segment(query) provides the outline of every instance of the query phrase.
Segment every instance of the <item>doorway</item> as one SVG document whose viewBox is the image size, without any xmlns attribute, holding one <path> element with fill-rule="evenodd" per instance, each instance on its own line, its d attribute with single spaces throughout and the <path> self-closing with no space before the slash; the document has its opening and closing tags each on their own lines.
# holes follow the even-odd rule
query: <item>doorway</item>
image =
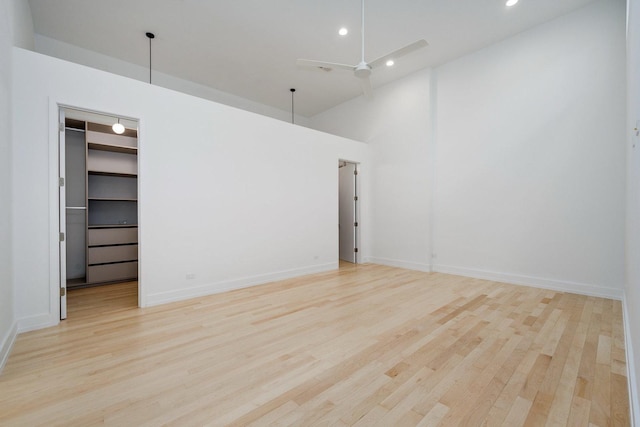
<svg viewBox="0 0 640 427">
<path fill-rule="evenodd" d="M 60 240 L 59 246 L 60 272 L 60 319 L 67 319 L 67 296 L 75 290 L 91 287 L 103 287 L 101 294 L 115 288 L 106 286 L 125 282 L 134 283 L 135 292 L 139 295 L 138 265 L 138 121 L 116 116 L 65 107 L 59 107 L 59 218 Z M 115 123 L 122 124 L 118 130 Z"/>
<path fill-rule="evenodd" d="M 358 264 L 358 240 L 359 236 L 358 229 L 358 163 L 340 160 L 338 165 L 339 177 L 339 221 L 338 225 L 339 233 L 339 259 L 354 264 Z"/>
</svg>

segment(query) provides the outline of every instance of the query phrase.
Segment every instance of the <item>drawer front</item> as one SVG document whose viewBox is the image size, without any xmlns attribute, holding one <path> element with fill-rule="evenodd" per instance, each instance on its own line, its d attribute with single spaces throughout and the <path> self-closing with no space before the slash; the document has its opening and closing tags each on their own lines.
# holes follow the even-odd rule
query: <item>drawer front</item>
<svg viewBox="0 0 640 427">
<path fill-rule="evenodd" d="M 88 246 L 110 245 L 119 244 L 138 243 L 138 230 L 136 226 L 131 228 L 115 228 L 93 229 L 88 229 Z"/>
<path fill-rule="evenodd" d="M 89 266 L 87 270 L 87 283 L 95 283 L 116 281 L 130 279 L 137 279 L 138 261 L 134 262 L 131 262 L 112 264 Z"/>
<path fill-rule="evenodd" d="M 138 245 L 126 245 L 122 246 L 89 247 L 88 251 L 88 264 L 96 264 L 125 261 L 135 261 L 138 257 Z"/>
</svg>

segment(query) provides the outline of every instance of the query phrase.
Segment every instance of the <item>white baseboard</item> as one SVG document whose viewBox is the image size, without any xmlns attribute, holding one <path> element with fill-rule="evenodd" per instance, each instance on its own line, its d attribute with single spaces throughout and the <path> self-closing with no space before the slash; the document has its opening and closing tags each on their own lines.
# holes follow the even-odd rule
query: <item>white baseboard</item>
<svg viewBox="0 0 640 427">
<path fill-rule="evenodd" d="M 7 333 L 3 338 L 1 342 L 0 349 L 0 372 L 2 371 L 5 365 L 17 336 L 18 331 L 18 327 L 16 322 L 14 322 Z"/>
<path fill-rule="evenodd" d="M 367 257 L 366 262 L 383 265 L 394 267 L 403 268 L 411 270 L 421 271 L 426 272 L 432 272 L 431 265 L 427 264 L 419 263 L 408 261 L 398 260 L 385 258 L 375 257 Z"/>
<path fill-rule="evenodd" d="M 57 325 L 60 322 L 59 319 L 55 319 L 51 314 L 43 314 L 39 315 L 33 316 L 26 318 L 18 319 L 17 325 L 18 333 L 22 333 L 26 332 L 45 328 Z"/>
<path fill-rule="evenodd" d="M 434 264 L 432 267 L 434 272 L 438 272 L 482 279 L 495 281 L 518 285 L 522 285 L 559 291 L 612 299 L 621 300 L 623 296 L 622 286 L 618 289 L 603 287 L 592 285 L 566 281 L 529 276 L 495 272 L 476 269 L 444 265 Z"/>
<path fill-rule="evenodd" d="M 638 425 L 636 417 L 640 417 L 640 398 L 638 386 L 638 378 L 636 374 L 633 343 L 630 330 L 629 308 L 627 304 L 626 294 L 625 294 L 622 301 L 623 309 L 623 320 L 625 343 L 627 374 L 627 378 L 631 413 L 630 415 L 632 427 Z"/>
<path fill-rule="evenodd" d="M 339 263 L 330 263 L 276 272 L 207 284 L 195 287 L 184 289 L 147 295 L 145 302 L 145 306 L 152 306 L 204 296 L 263 284 L 275 281 L 288 279 L 305 275 L 334 270 L 338 269 Z"/>
</svg>

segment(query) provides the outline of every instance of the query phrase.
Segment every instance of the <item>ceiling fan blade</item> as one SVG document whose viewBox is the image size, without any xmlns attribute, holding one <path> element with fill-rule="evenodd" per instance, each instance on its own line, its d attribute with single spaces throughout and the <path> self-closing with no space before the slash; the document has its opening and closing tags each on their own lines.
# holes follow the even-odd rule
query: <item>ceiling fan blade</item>
<svg viewBox="0 0 640 427">
<path fill-rule="evenodd" d="M 362 90 L 363 90 L 364 97 L 368 100 L 372 100 L 373 98 L 373 92 L 371 84 L 369 77 L 363 77 L 365 78 L 360 78 Z"/>
<path fill-rule="evenodd" d="M 328 71 L 335 69 L 340 69 L 352 71 L 355 69 L 355 66 L 344 64 L 320 61 L 301 59 L 297 59 L 297 65 L 303 67 L 309 67 L 322 69 Z"/>
<path fill-rule="evenodd" d="M 396 50 L 381 57 L 369 63 L 370 67 L 373 68 L 386 64 L 387 61 L 391 59 L 395 59 L 405 55 L 421 48 L 428 46 L 428 44 L 425 39 L 421 39 L 406 46 Z"/>
</svg>

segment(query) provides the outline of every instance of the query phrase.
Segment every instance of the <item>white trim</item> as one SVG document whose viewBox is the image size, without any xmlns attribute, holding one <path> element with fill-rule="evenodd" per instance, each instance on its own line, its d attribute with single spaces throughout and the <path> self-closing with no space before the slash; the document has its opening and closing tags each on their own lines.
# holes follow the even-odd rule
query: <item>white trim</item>
<svg viewBox="0 0 640 427">
<path fill-rule="evenodd" d="M 530 276 L 507 273 L 503 273 L 455 266 L 433 264 L 433 271 L 438 272 L 482 279 L 502 282 L 511 284 L 529 286 L 558 291 L 574 293 L 591 296 L 621 300 L 623 296 L 622 286 L 619 289 L 559 280 Z"/>
<path fill-rule="evenodd" d="M 142 236 L 144 225 L 144 215 L 143 204 L 141 201 L 145 201 L 145 194 L 142 186 L 145 174 L 142 169 L 144 155 L 147 153 L 144 147 L 144 124 L 141 118 L 136 119 L 138 127 L 137 130 L 137 206 L 138 224 L 137 228 L 138 232 L 138 269 L 137 280 L 138 284 L 137 291 L 137 303 L 138 307 L 146 307 L 146 287 L 142 273 L 144 243 Z"/>
<path fill-rule="evenodd" d="M 636 425 L 636 417 L 640 417 L 640 396 L 638 388 L 638 383 L 636 374 L 634 354 L 633 343 L 631 336 L 631 327 L 629 323 L 629 315 L 626 292 L 623 295 L 622 303 L 623 311 L 623 321 L 625 344 L 627 375 L 627 380 L 630 405 L 630 419 L 632 427 Z"/>
<path fill-rule="evenodd" d="M 28 317 L 17 320 L 17 327 L 18 333 L 22 333 L 26 332 L 45 328 L 58 325 L 60 322 L 59 315 L 51 314 L 47 313 Z"/>
<path fill-rule="evenodd" d="M 14 322 L 8 332 L 3 339 L 0 348 L 0 371 L 1 373 L 7 361 L 17 336 L 18 327 L 16 322 Z"/>
<path fill-rule="evenodd" d="M 270 273 L 211 283 L 191 288 L 146 295 L 146 306 L 151 306 L 169 303 L 198 297 L 220 293 L 263 284 L 275 281 L 288 279 L 305 275 L 329 271 L 338 269 L 338 262 L 323 264 Z"/>
<path fill-rule="evenodd" d="M 49 97 L 49 180 L 49 286 L 50 290 L 49 313 L 45 315 L 38 315 L 18 320 L 20 332 L 51 326 L 60 323 L 60 259 L 59 246 L 60 220 L 58 171 L 59 167 L 59 130 L 58 126 L 60 105 L 56 101 Z M 54 324 L 49 323 L 51 318 L 56 319 Z M 47 317 L 46 321 L 39 321 Z"/>
<path fill-rule="evenodd" d="M 427 264 L 401 260 L 392 259 L 377 257 L 368 257 L 367 262 L 389 266 L 425 272 L 431 272 L 432 270 L 431 265 Z"/>
</svg>

